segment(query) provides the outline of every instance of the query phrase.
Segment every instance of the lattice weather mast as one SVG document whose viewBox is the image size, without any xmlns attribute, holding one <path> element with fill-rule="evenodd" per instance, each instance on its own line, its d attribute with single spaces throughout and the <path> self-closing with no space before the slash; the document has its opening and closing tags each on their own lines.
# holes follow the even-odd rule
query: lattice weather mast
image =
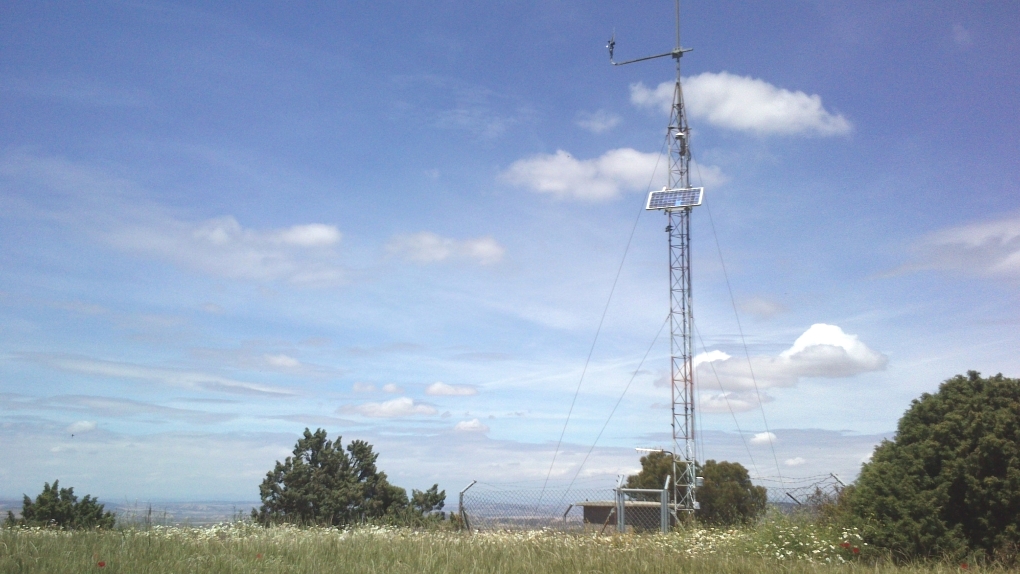
<svg viewBox="0 0 1020 574">
<path fill-rule="evenodd" d="M 671 113 L 667 134 L 669 145 L 669 173 L 668 186 L 649 194 L 645 209 L 664 211 L 668 220 L 667 228 L 669 251 L 669 288 L 671 340 L 671 366 L 673 458 L 674 513 L 691 515 L 699 506 L 695 494 L 697 488 L 695 434 L 695 405 L 692 345 L 693 325 L 690 258 L 690 219 L 692 208 L 702 204 L 704 188 L 690 186 L 689 167 L 691 156 L 689 145 L 689 131 L 684 106 L 681 82 L 681 57 L 692 49 L 680 47 L 680 4 L 676 1 L 676 46 L 671 52 L 619 62 L 614 61 L 615 33 L 607 45 L 611 64 L 617 66 L 669 56 L 675 60 L 676 76 Z"/>
</svg>

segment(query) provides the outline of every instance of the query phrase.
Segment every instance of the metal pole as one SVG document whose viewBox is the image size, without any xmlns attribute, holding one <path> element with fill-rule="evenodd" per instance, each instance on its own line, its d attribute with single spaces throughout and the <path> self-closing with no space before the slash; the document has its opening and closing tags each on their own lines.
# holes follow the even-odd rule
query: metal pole
<svg viewBox="0 0 1020 574">
<path fill-rule="evenodd" d="M 668 503 L 669 497 L 669 488 L 671 476 L 667 475 L 663 488 L 660 495 L 660 501 L 661 505 L 660 514 L 660 527 L 662 533 L 669 533 L 669 507 Z"/>
<path fill-rule="evenodd" d="M 616 492 L 617 524 L 617 529 L 619 533 L 625 533 L 625 508 L 623 486 L 623 477 L 620 475 Z"/>
<path fill-rule="evenodd" d="M 459 502 L 458 513 L 460 516 L 465 529 L 467 529 L 470 533 L 470 525 L 469 527 L 467 516 L 464 509 L 464 495 L 468 489 L 470 489 L 473 485 L 477 483 L 477 480 L 473 480 L 472 482 L 459 492 Z"/>
</svg>

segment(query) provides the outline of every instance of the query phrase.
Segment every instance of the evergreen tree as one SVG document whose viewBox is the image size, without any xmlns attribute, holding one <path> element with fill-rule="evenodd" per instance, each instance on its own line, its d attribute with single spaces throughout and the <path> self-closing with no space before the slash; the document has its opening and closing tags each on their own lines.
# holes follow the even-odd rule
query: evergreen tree
<svg viewBox="0 0 1020 574">
<path fill-rule="evenodd" d="M 328 440 L 326 431 L 320 428 L 313 434 L 308 428 L 297 442 L 292 455 L 282 463 L 277 461 L 260 486 L 262 505 L 258 511 L 252 510 L 252 518 L 264 523 L 281 521 L 308 524 L 343 525 L 386 517 L 408 517 L 411 510 L 406 491 L 389 483 L 385 473 L 377 470 L 376 463 L 378 456 L 367 442 L 354 440 L 344 450 L 340 438 L 335 442 Z M 436 494 L 432 499 L 414 490 L 419 503 L 431 502 L 432 506 L 441 508 L 445 499 L 445 491 L 438 493 L 438 484 L 427 492 Z"/>
<path fill-rule="evenodd" d="M 749 523 L 760 517 L 766 510 L 766 488 L 752 484 L 747 469 L 740 464 L 723 461 L 708 460 L 701 469 L 699 474 L 705 479 L 703 485 L 696 490 L 696 496 L 700 504 L 700 509 L 695 513 L 699 520 L 705 523 L 715 525 L 732 525 Z"/>
<path fill-rule="evenodd" d="M 944 382 L 935 395 L 926 393 L 914 401 L 900 420 L 894 440 L 881 442 L 863 468 L 853 488 L 847 490 L 847 506 L 862 522 L 868 542 L 890 548 L 901 557 L 958 556 L 973 552 L 1013 559 L 1020 544 L 1020 380 L 1004 378 L 1001 374 L 985 379 L 972 370 L 965 376 L 957 376 Z"/>
<path fill-rule="evenodd" d="M 98 504 L 98 500 L 88 495 L 79 501 L 72 488 L 60 488 L 56 479 L 51 485 L 45 482 L 43 491 L 32 501 L 26 494 L 23 499 L 23 506 L 20 520 L 9 510 L 5 524 L 11 526 L 15 525 L 36 526 L 54 526 L 73 529 L 92 528 L 114 528 L 115 516 L 110 512 L 104 512 L 104 505 Z"/>
</svg>

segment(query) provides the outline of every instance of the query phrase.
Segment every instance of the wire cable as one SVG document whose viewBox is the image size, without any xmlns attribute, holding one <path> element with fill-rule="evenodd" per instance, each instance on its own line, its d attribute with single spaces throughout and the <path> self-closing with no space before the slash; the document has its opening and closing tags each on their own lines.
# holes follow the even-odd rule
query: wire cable
<svg viewBox="0 0 1020 574">
<path fill-rule="evenodd" d="M 642 207 L 638 212 L 633 224 L 611 288 L 585 362 L 562 429 L 556 445 L 551 463 L 544 481 L 538 504 L 540 504 L 556 461 L 568 425 L 580 390 L 609 308 L 625 262 L 638 224 L 644 208 Z M 650 189 L 662 157 L 662 152 L 666 147 L 668 140 L 668 134 L 661 147 L 647 187 L 649 191 Z"/>
<path fill-rule="evenodd" d="M 753 367 L 736 304 L 728 274 L 723 257 L 710 206 L 706 204 L 706 210 L 708 214 L 717 251 L 737 325 L 750 375 L 755 391 L 756 397 L 770 447 L 780 481 L 782 484 L 782 474 L 774 446 L 773 435 L 770 431 L 761 396 L 760 390 L 755 377 Z M 695 167 L 698 172 L 699 181 L 702 177 L 699 164 L 695 162 Z"/>
<path fill-rule="evenodd" d="M 738 433 L 749 457 L 751 464 L 756 476 L 759 474 L 753 455 L 744 435 L 734 411 L 733 410 L 728 399 L 728 393 L 723 389 L 722 384 L 714 365 L 714 361 L 707 361 L 710 367 L 720 390 L 728 411 L 730 413 Z M 700 331 L 695 326 L 695 331 L 700 342 L 701 342 L 702 350 L 707 353 L 708 351 Z"/>
<path fill-rule="evenodd" d="M 721 249 L 710 208 L 707 210 L 720 261 L 735 317 L 750 375 L 755 391 L 756 397 L 770 447 L 780 481 L 782 481 L 782 474 L 774 446 L 773 435 L 770 430 L 764 408 L 760 390 L 755 377 L 753 367 L 736 304 L 731 285 L 722 255 Z"/>
<path fill-rule="evenodd" d="M 665 326 L 669 320 L 669 313 L 665 319 L 635 370 L 599 432 L 578 468 L 574 476 L 568 485 L 561 499 L 568 493 L 575 482 L 584 466 L 607 427 L 622 401 L 642 367 L 645 361 L 657 342 Z"/>
</svg>

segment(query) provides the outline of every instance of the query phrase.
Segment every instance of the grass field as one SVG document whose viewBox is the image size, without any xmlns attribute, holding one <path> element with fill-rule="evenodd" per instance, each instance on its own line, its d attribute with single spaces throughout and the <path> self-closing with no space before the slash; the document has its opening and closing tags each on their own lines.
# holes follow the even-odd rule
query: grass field
<svg viewBox="0 0 1020 574">
<path fill-rule="evenodd" d="M 452 531 L 365 527 L 347 530 L 287 527 L 264 528 L 242 523 L 195 528 L 177 526 L 76 532 L 31 528 L 0 528 L 0 573 L 122 572 L 127 573 L 294 573 L 371 572 L 719 572 L 723 573 L 800 572 L 962 572 L 961 564 L 934 563 L 896 566 L 860 542 L 854 533 L 778 520 L 751 529 L 731 530 L 689 529 L 670 534 L 614 535 L 573 535 L 544 531 L 470 534 Z M 987 570 L 968 565 L 967 570 Z"/>
</svg>

